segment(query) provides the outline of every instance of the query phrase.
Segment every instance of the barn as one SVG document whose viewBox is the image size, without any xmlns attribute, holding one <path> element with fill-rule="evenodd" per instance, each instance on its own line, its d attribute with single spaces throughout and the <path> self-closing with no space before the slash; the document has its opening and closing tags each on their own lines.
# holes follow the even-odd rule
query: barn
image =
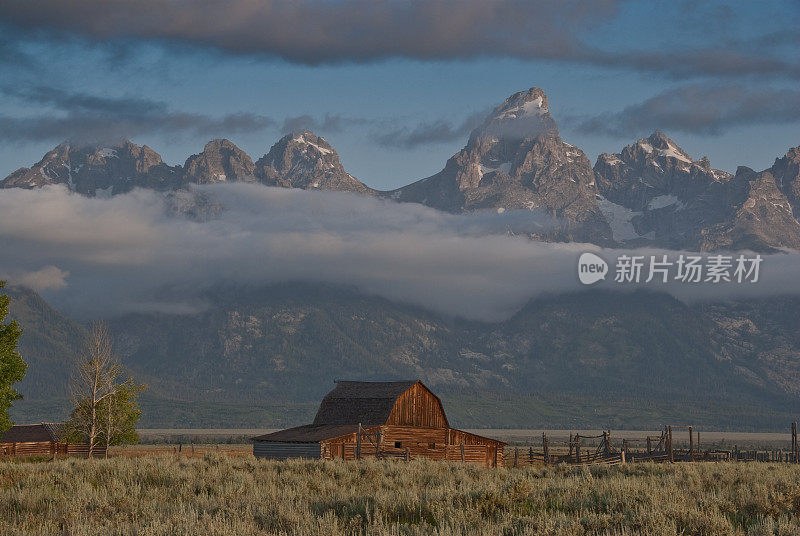
<svg viewBox="0 0 800 536">
<path fill-rule="evenodd" d="M 366 382 L 355 381 L 337 381 L 334 389 L 324 397 L 313 423 L 255 437 L 253 452 L 256 457 L 273 459 L 302 458 L 342 459 L 349 460 L 367 457 L 395 457 L 407 459 L 418 457 L 456 461 L 494 467 L 502 464 L 504 442 L 455 429 L 450 427 L 440 399 L 419 381 Z"/>
<path fill-rule="evenodd" d="M 41 423 L 25 425 L 14 425 L 0 437 L 0 455 L 21 457 L 52 456 L 58 455 L 88 457 L 89 446 L 87 442 L 67 442 L 62 440 L 61 435 L 64 423 Z M 105 446 L 95 445 L 93 456 L 103 457 L 105 453 Z"/>
</svg>

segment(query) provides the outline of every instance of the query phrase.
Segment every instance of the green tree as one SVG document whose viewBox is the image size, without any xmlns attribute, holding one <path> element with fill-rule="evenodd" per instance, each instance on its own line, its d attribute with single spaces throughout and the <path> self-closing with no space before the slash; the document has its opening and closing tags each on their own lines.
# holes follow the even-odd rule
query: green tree
<svg viewBox="0 0 800 536">
<path fill-rule="evenodd" d="M 146 386 L 135 384 L 132 378 L 128 379 L 114 387 L 113 394 L 102 401 L 99 406 L 100 424 L 100 438 L 105 444 L 106 458 L 111 445 L 136 444 L 139 439 L 136 429 L 136 425 L 141 415 L 137 400 L 138 395 L 144 390 Z"/>
<path fill-rule="evenodd" d="M 9 429 L 13 423 L 10 419 L 8 412 L 14 401 L 23 398 L 12 386 L 22 380 L 28 367 L 16 349 L 18 341 L 22 331 L 16 321 L 3 323 L 8 313 L 9 297 L 4 294 L 0 294 L 0 435 Z M 0 290 L 5 286 L 5 282 L 0 281 Z"/>
<path fill-rule="evenodd" d="M 93 327 L 86 341 L 84 350 L 78 360 L 76 370 L 72 380 L 72 396 L 74 407 L 65 429 L 65 438 L 74 441 L 89 441 L 89 458 L 93 457 L 98 445 L 103 444 L 107 447 L 113 444 L 124 443 L 131 439 L 138 440 L 135 431 L 135 425 L 140 415 L 136 398 L 144 388 L 135 384 L 132 379 L 120 381 L 122 368 L 113 353 L 113 341 L 106 325 L 99 321 Z"/>
</svg>

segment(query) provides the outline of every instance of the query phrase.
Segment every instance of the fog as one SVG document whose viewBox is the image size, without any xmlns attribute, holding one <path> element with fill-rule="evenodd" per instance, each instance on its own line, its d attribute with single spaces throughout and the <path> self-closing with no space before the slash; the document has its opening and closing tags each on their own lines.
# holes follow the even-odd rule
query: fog
<svg viewBox="0 0 800 536">
<path fill-rule="evenodd" d="M 203 293 L 220 285 L 265 285 L 288 282 L 324 283 L 350 286 L 363 292 L 465 318 L 494 321 L 508 317 L 532 298 L 545 293 L 575 291 L 584 288 L 577 279 L 577 260 L 582 252 L 593 251 L 613 265 L 616 256 L 629 251 L 603 249 L 593 245 L 541 243 L 520 236 L 527 232 L 540 232 L 559 223 L 529 210 L 452 215 L 414 204 L 403 204 L 353 194 L 285 189 L 243 184 L 221 184 L 196 190 L 223 209 L 201 220 L 172 212 L 164 194 L 140 190 L 106 199 L 89 198 L 68 192 L 63 186 L 52 186 L 39 190 L 8 189 L 0 192 L 0 278 L 32 288 L 65 312 L 81 318 L 107 317 L 128 312 L 194 313 L 208 306 Z M 650 284 L 683 300 L 736 298 L 798 291 L 799 259 L 797 253 L 765 256 L 758 284 Z M 597 288 L 631 290 L 637 285 L 613 283 L 613 274 Z M 663 254 L 658 250 L 639 250 L 638 255 Z"/>
</svg>

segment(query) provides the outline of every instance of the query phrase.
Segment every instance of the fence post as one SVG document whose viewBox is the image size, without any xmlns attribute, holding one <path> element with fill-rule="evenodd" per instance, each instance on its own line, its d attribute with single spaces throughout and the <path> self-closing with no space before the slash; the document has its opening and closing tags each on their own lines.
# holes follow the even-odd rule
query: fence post
<svg viewBox="0 0 800 536">
<path fill-rule="evenodd" d="M 689 426 L 689 459 L 690 461 L 694 461 L 694 439 L 693 430 L 692 426 Z"/>
<path fill-rule="evenodd" d="M 549 441 L 545 433 L 543 433 L 543 451 L 544 461 L 545 465 L 549 465 L 550 460 L 549 457 Z M 533 457 L 532 450 L 532 446 L 531 449 L 531 462 Z"/>
<path fill-rule="evenodd" d="M 798 459 L 799 452 L 798 451 L 798 441 L 797 426 L 797 422 L 792 422 L 792 444 L 791 463 L 797 464 L 799 460 Z"/>
<path fill-rule="evenodd" d="M 458 446 L 460 446 L 460 454 L 461 462 L 463 463 L 465 462 L 464 449 L 464 444 L 462 443 Z"/>
<path fill-rule="evenodd" d="M 533 448 L 531 447 L 529 447 L 529 464 L 532 464 L 533 462 Z"/>
<path fill-rule="evenodd" d="M 407 447 L 405 447 L 405 461 L 409 461 L 409 448 Z"/>
<path fill-rule="evenodd" d="M 514 452 L 514 467 L 518 467 L 518 447 L 515 447 Z"/>
<path fill-rule="evenodd" d="M 356 459 L 360 459 L 361 449 L 361 444 L 362 426 L 360 422 L 358 425 L 356 440 L 356 448 L 355 457 Z"/>
<path fill-rule="evenodd" d="M 673 449 L 672 432 L 671 425 L 669 425 L 668 428 L 668 438 L 667 438 L 669 446 L 668 453 L 669 451 L 669 459 L 670 463 L 674 463 L 674 453 Z"/>
</svg>

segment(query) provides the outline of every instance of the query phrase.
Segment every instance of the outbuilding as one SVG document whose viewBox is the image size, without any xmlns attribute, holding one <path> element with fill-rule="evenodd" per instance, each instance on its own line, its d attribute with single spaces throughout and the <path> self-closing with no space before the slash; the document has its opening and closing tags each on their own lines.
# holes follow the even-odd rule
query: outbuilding
<svg viewBox="0 0 800 536">
<path fill-rule="evenodd" d="M 44 423 L 21 425 L 14 425 L 0 437 L 0 455 L 23 457 L 48 456 L 58 455 L 88 457 L 89 447 L 88 442 L 67 442 L 62 440 L 63 423 Z M 95 445 L 93 456 L 102 458 L 105 454 L 105 446 Z"/>
<path fill-rule="evenodd" d="M 408 459 L 419 457 L 456 461 L 494 467 L 502 464 L 504 442 L 450 427 L 440 399 L 419 380 L 382 382 L 338 381 L 335 388 L 323 398 L 313 423 L 255 437 L 253 452 L 256 457 L 273 459 L 302 458 L 342 459 L 349 460 L 367 457 L 396 457 Z"/>
</svg>

